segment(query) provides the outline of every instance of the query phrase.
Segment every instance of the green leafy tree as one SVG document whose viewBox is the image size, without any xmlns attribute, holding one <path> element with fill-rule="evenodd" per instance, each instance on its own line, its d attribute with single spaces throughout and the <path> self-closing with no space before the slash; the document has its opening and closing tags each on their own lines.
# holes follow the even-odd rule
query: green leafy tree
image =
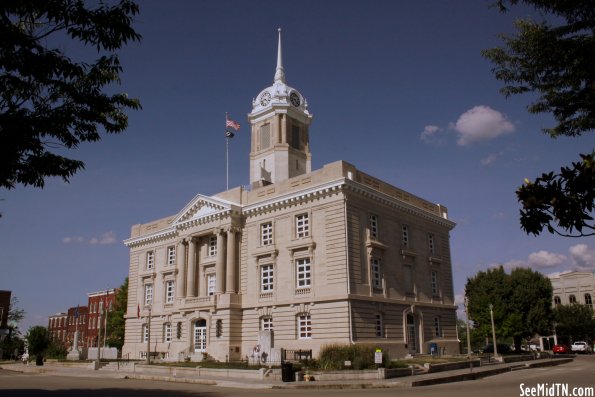
<svg viewBox="0 0 595 397">
<path fill-rule="evenodd" d="M 530 113 L 547 113 L 552 115 L 558 124 L 543 130 L 552 137 L 564 136 L 577 136 L 595 130 L 595 70 L 593 66 L 595 50 L 595 8 L 592 0 L 498 0 L 501 11 L 507 11 L 509 5 L 523 3 L 534 7 L 543 15 L 549 16 L 555 25 L 546 21 L 537 22 L 531 19 L 521 19 L 516 22 L 517 35 L 500 35 L 505 46 L 484 50 L 482 54 L 494 63 L 493 73 L 505 84 L 501 91 L 505 96 L 527 93 L 535 93 L 537 99 L 527 107 Z M 544 228 L 550 233 L 571 237 L 594 235 L 593 210 L 595 183 L 593 172 L 594 154 L 581 154 L 582 160 L 571 167 L 562 168 L 560 174 L 547 173 L 533 182 L 528 181 L 517 190 L 517 197 L 522 206 L 520 219 L 523 230 L 529 234 L 540 234 Z"/>
<path fill-rule="evenodd" d="M 18 308 L 18 299 L 16 296 L 12 296 L 10 302 L 8 314 L 8 324 L 12 331 L 18 329 L 18 324 L 22 321 L 25 316 L 25 310 Z"/>
<path fill-rule="evenodd" d="M 129 98 L 125 93 L 111 93 L 113 85 L 119 83 L 119 74 L 122 70 L 116 51 L 130 41 L 139 41 L 141 37 L 131 26 L 133 16 L 140 12 L 138 7 L 132 0 L 119 0 L 115 6 L 104 2 L 87 2 L 83 0 L 27 0 L 11 1 L 0 1 L 0 186 L 11 190 L 16 184 L 29 185 L 42 188 L 47 177 L 57 176 L 66 181 L 85 166 L 83 162 L 62 156 L 64 149 L 73 149 L 83 142 L 99 141 L 102 130 L 108 133 L 121 133 L 127 126 L 126 108 L 137 109 L 141 106 L 138 100 Z M 68 40 L 95 50 L 95 59 L 74 59 L 63 52 Z"/>
<path fill-rule="evenodd" d="M 572 304 L 568 305 L 557 305 L 554 310 L 554 316 L 556 327 L 556 334 L 560 337 L 568 337 L 571 341 L 584 340 L 589 341 L 595 339 L 595 321 L 593 309 L 589 306 L 580 304 Z"/>
<path fill-rule="evenodd" d="M 108 317 L 107 324 L 107 344 L 111 347 L 115 347 L 121 350 L 124 343 L 125 329 L 125 316 L 127 309 L 128 285 L 128 279 L 127 277 L 118 290 L 114 306 L 112 311 Z"/>
<path fill-rule="evenodd" d="M 37 356 L 37 360 L 38 364 L 42 364 L 41 359 L 46 351 L 50 344 L 50 340 L 49 333 L 46 327 L 40 326 L 34 326 L 29 329 L 27 336 L 28 346 L 30 354 Z"/>
<path fill-rule="evenodd" d="M 474 328 L 482 335 L 491 336 L 490 304 L 493 304 L 494 325 L 497 336 L 502 338 L 512 337 L 515 343 L 515 347 L 519 350 L 523 338 L 528 338 L 538 333 L 548 333 L 551 328 L 552 315 L 551 311 L 552 291 L 551 283 L 547 277 L 530 269 L 520 268 L 513 269 L 511 274 L 507 274 L 501 265 L 500 267 L 479 272 L 475 277 L 468 278 L 465 288 L 465 292 L 468 299 L 469 318 L 474 322 Z"/>
</svg>

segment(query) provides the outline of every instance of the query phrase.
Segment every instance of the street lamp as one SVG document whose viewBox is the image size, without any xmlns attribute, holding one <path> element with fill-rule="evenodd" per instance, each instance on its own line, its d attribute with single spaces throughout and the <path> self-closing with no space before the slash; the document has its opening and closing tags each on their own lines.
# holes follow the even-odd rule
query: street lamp
<svg viewBox="0 0 595 397">
<path fill-rule="evenodd" d="M 494 356 L 494 357 L 498 357 L 497 345 L 496 340 L 496 336 L 494 324 L 493 309 L 493 305 L 491 304 L 489 304 L 491 320 L 492 334 L 493 338 Z"/>
<path fill-rule="evenodd" d="M 99 301 L 99 308 L 98 329 L 97 350 L 97 358 L 96 360 L 97 364 L 97 368 L 99 368 L 100 362 L 100 358 L 101 350 L 100 352 L 101 346 L 100 347 L 101 337 L 101 324 L 102 318 L 103 302 Z"/>
<path fill-rule="evenodd" d="M 151 309 L 152 309 L 151 305 L 148 305 L 149 313 L 146 326 L 147 326 L 147 350 L 146 365 L 150 364 L 150 343 L 151 337 L 150 333 L 151 329 L 150 327 L 151 319 Z"/>
<path fill-rule="evenodd" d="M 468 359 L 471 360 L 471 350 L 470 331 L 469 320 L 468 303 L 468 299 L 465 295 L 464 301 L 466 317 L 466 323 L 467 343 L 468 355 Z"/>
</svg>

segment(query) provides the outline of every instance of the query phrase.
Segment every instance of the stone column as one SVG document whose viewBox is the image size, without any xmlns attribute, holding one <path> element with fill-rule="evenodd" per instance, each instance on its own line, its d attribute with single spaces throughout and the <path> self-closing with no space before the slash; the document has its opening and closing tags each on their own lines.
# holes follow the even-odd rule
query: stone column
<svg viewBox="0 0 595 397">
<path fill-rule="evenodd" d="M 195 273 L 196 266 L 196 262 L 195 243 L 193 238 L 190 238 L 188 242 L 188 273 L 186 283 L 186 296 L 191 297 L 196 297 L 196 271 Z"/>
<path fill-rule="evenodd" d="M 285 114 L 281 114 L 283 115 L 280 115 L 281 125 L 281 142 L 284 143 L 289 144 L 287 137 L 287 119 Z"/>
<path fill-rule="evenodd" d="M 177 293 L 177 298 L 185 298 L 185 281 L 186 265 L 185 267 L 186 259 L 186 247 L 182 239 L 178 244 L 177 248 L 178 248 L 176 255 L 177 255 L 177 265 L 178 269 L 177 280 L 177 287 L 176 285 Z"/>
<path fill-rule="evenodd" d="M 197 265 L 196 263 L 197 285 L 197 296 L 201 297 L 206 296 L 206 289 L 203 282 L 204 276 L 204 270 L 201 265 L 201 259 L 203 256 L 203 240 L 197 240 L 196 245 L 196 259 Z"/>
<path fill-rule="evenodd" d="M 236 293 L 236 229 L 232 227 L 227 230 L 227 252 L 226 275 L 226 293 Z"/>
<path fill-rule="evenodd" d="M 217 245 L 216 272 L 216 288 L 215 293 L 219 294 L 225 292 L 225 237 L 222 230 L 217 230 Z"/>
</svg>

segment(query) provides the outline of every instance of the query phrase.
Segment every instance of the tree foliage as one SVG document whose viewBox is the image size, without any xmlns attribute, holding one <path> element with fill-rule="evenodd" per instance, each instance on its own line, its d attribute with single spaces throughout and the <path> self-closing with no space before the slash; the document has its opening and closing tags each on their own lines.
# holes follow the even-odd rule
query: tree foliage
<svg viewBox="0 0 595 397">
<path fill-rule="evenodd" d="M 474 324 L 474 328 L 482 335 L 491 336 L 491 325 L 490 304 L 493 308 L 494 325 L 498 337 L 513 337 L 516 346 L 521 346 L 521 338 L 528 338 L 537 333 L 547 333 L 551 330 L 552 312 L 551 314 L 552 288 L 551 283 L 547 277 L 530 269 L 516 268 L 508 275 L 501 266 L 485 271 L 481 271 L 472 278 L 468 278 L 465 288 L 465 293 L 468 300 L 468 315 Z"/>
<path fill-rule="evenodd" d="M 125 316 L 127 309 L 128 285 L 128 278 L 126 278 L 124 282 L 120 287 L 118 291 L 113 309 L 108 317 L 107 324 L 107 344 L 111 347 L 117 347 L 120 351 L 124 343 L 125 329 Z"/>
<path fill-rule="evenodd" d="M 580 304 L 572 304 L 568 305 L 557 305 L 554 310 L 554 315 L 557 337 L 569 337 L 572 341 L 583 340 L 589 341 L 595 338 L 595 321 L 593 309 L 589 306 Z"/>
<path fill-rule="evenodd" d="M 582 161 L 573 163 L 571 167 L 562 167 L 559 175 L 552 172 L 543 174 L 533 182 L 527 181 L 517 191 L 518 200 L 522 203 L 521 216 L 521 225 L 524 231 L 536 235 L 540 234 L 544 228 L 553 234 L 569 237 L 590 236 L 595 235 L 595 224 L 593 216 L 595 205 L 595 151 L 588 155 L 581 155 Z"/>
<path fill-rule="evenodd" d="M 12 296 L 11 299 L 8 314 L 8 322 L 10 327 L 18 328 L 18 323 L 23 320 L 26 312 L 22 309 L 18 308 L 18 299 L 16 296 Z"/>
<path fill-rule="evenodd" d="M 505 84 L 501 91 L 505 96 L 527 93 L 537 94 L 537 99 L 527 107 L 530 113 L 547 113 L 553 115 L 557 125 L 543 129 L 550 137 L 567 136 L 577 136 L 595 130 L 595 37 L 595 6 L 592 0 L 498 0 L 501 11 L 507 11 L 509 5 L 524 3 L 535 8 L 557 24 L 529 19 L 516 20 L 517 35 L 500 35 L 505 46 L 483 50 L 483 55 L 493 62 L 495 76 Z M 593 154 L 581 154 L 582 161 L 561 169 L 561 174 L 547 173 L 532 182 L 527 182 L 517 190 L 517 197 L 522 206 L 520 213 L 521 226 L 526 233 L 538 235 L 545 229 L 552 234 L 573 237 L 593 234 L 593 213 L 595 182 L 593 175 Z"/>
<path fill-rule="evenodd" d="M 65 181 L 85 166 L 83 162 L 62 156 L 65 150 L 76 148 L 80 143 L 98 141 L 102 130 L 109 133 L 119 133 L 127 128 L 127 117 L 123 110 L 128 108 L 139 109 L 139 100 L 129 98 L 125 93 L 107 93 L 107 88 L 119 82 L 119 74 L 122 70 L 116 51 L 130 41 L 139 41 L 141 37 L 131 26 L 133 16 L 139 12 L 138 6 L 132 0 L 121 0 L 114 6 L 104 2 L 86 2 L 82 0 L 7 0 L 0 3 L 0 187 L 10 189 L 19 184 L 43 188 L 46 177 L 59 176 Z M 74 60 L 62 51 L 70 40 L 76 46 L 81 44 L 95 50 L 96 60 Z"/>
<path fill-rule="evenodd" d="M 46 327 L 40 326 L 34 326 L 29 329 L 27 336 L 28 343 L 29 353 L 33 355 L 43 355 L 46 350 L 50 344 L 49 332 Z"/>
</svg>

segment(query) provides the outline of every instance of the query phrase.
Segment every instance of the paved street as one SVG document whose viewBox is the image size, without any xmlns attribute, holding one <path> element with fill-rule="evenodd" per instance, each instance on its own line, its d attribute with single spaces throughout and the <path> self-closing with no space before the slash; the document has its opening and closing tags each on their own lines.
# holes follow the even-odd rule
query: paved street
<svg viewBox="0 0 595 397">
<path fill-rule="evenodd" d="M 263 390 L 228 388 L 191 384 L 92 377 L 72 377 L 43 374 L 23 374 L 0 370 L 0 395 L 11 397 L 37 396 L 48 397 L 68 396 L 111 397 L 169 396 L 173 397 L 202 396 L 231 396 L 254 397 L 283 395 L 292 397 L 320 395 L 329 396 L 362 396 L 390 396 L 419 397 L 458 396 L 505 397 L 522 395 L 519 386 L 524 383 L 526 387 L 533 387 L 541 383 L 553 384 L 558 383 L 568 384 L 571 393 L 573 387 L 595 387 L 595 356 L 579 356 L 574 362 L 559 366 L 510 372 L 480 380 L 414 388 L 362 389 L 351 390 L 287 389 L 283 390 L 275 389 Z"/>
</svg>

